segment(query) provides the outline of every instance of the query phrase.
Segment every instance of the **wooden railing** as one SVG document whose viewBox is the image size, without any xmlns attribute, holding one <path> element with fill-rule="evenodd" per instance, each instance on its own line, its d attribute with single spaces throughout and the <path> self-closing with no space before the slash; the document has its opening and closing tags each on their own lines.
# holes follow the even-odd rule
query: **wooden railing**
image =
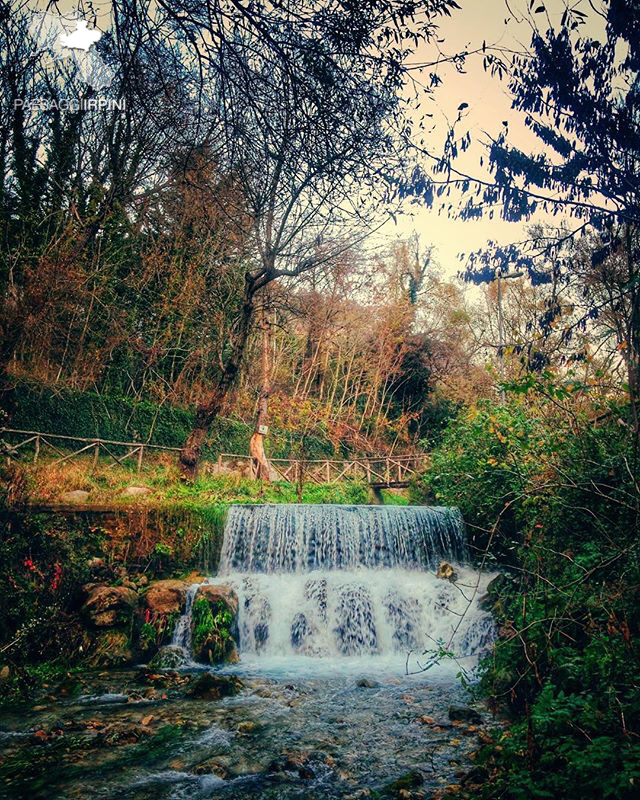
<svg viewBox="0 0 640 800">
<path fill-rule="evenodd" d="M 346 460 L 330 459 L 298 459 L 270 458 L 269 463 L 283 480 L 296 483 L 302 478 L 305 481 L 320 484 L 336 483 L 346 478 L 363 480 L 375 487 L 406 486 L 413 475 L 423 470 L 429 464 L 429 456 L 425 454 L 410 454 L 408 455 L 388 456 L 354 457 Z M 218 456 L 218 465 L 223 468 L 230 462 L 241 461 L 252 467 L 253 458 L 247 455 L 223 453 Z"/>
<path fill-rule="evenodd" d="M 410 455 L 358 457 L 343 460 L 333 459 L 295 459 L 273 458 L 269 462 L 278 475 L 285 481 L 296 483 L 301 480 L 318 484 L 331 484 L 347 478 L 367 481 L 370 486 L 382 488 L 407 485 L 411 477 L 427 466 L 429 459 L 427 454 Z M 136 470 L 140 472 L 145 454 L 163 451 L 177 453 L 182 449 L 178 447 L 136 442 L 124 442 L 94 437 L 82 437 L 6 428 L 0 428 L 0 438 L 20 438 L 14 445 L 5 441 L 4 455 L 9 462 L 32 450 L 32 461 L 36 464 L 45 450 L 58 456 L 50 464 L 60 464 L 84 454 L 91 456 L 91 465 L 94 470 L 102 453 L 116 465 L 122 465 L 126 460 L 135 458 Z M 243 471 L 254 475 L 254 463 L 251 456 L 244 454 L 221 453 L 216 460 L 220 469 L 246 465 Z M 76 443 L 82 446 L 68 452 Z"/>
<path fill-rule="evenodd" d="M 1 428 L 0 436 L 27 436 L 21 441 L 12 445 L 4 455 L 10 460 L 15 457 L 19 450 L 29 445 L 33 445 L 33 463 L 38 462 L 42 450 L 49 450 L 59 455 L 51 464 L 60 464 L 82 454 L 91 452 L 93 469 L 97 464 L 102 450 L 116 464 L 121 464 L 130 457 L 136 456 L 137 471 L 140 471 L 145 452 L 154 451 L 168 451 L 179 452 L 181 448 L 137 442 L 123 442 L 95 437 L 91 438 L 13 429 Z M 71 443 L 82 443 L 81 448 L 66 453 L 52 441 L 71 446 Z M 126 452 L 120 455 L 115 455 L 114 448 L 125 448 Z"/>
</svg>

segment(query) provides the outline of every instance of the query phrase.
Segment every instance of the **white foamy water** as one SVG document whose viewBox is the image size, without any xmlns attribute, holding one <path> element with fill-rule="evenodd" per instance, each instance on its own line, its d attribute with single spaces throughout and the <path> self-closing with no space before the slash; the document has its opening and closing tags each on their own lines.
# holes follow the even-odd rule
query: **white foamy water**
<svg viewBox="0 0 640 800">
<path fill-rule="evenodd" d="M 239 595 L 239 649 L 244 664 L 265 663 L 277 669 L 314 664 L 351 671 L 404 667 L 408 653 L 412 653 L 410 669 L 429 660 L 430 654 L 442 647 L 467 664 L 476 660 L 494 638 L 493 620 L 477 603 L 492 575 L 482 575 L 463 565 L 467 558 L 463 522 L 457 509 L 438 507 L 403 507 L 312 505 L 232 506 L 225 530 L 220 573 Z M 435 569 L 443 559 L 454 564 L 458 576 L 454 584 L 435 577 Z"/>
</svg>

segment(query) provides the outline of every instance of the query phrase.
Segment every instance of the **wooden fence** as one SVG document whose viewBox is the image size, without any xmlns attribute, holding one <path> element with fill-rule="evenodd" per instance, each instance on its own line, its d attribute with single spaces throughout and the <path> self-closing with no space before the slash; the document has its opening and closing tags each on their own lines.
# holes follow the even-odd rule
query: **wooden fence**
<svg viewBox="0 0 640 800">
<path fill-rule="evenodd" d="M 423 454 L 411 455 L 358 457 L 344 460 L 330 459 L 292 459 L 274 458 L 269 460 L 273 468 L 283 480 L 295 483 L 301 480 L 318 484 L 331 484 L 347 478 L 363 480 L 375 488 L 407 486 L 410 478 L 428 465 L 429 457 Z M 4 428 L 0 428 L 0 436 L 4 439 L 19 439 L 13 445 L 5 441 L 5 457 L 10 461 L 32 453 L 31 460 L 36 464 L 45 451 L 57 456 L 50 464 L 60 464 L 84 454 L 90 456 L 92 469 L 96 468 L 100 455 L 105 455 L 116 465 L 121 465 L 128 460 L 135 460 L 136 470 L 140 472 L 144 457 L 154 452 L 181 452 L 179 447 L 136 442 L 123 442 L 95 437 L 90 438 Z M 254 466 L 252 457 L 244 454 L 221 453 L 216 462 L 220 470 L 241 468 L 246 474 L 254 474 Z"/>
</svg>

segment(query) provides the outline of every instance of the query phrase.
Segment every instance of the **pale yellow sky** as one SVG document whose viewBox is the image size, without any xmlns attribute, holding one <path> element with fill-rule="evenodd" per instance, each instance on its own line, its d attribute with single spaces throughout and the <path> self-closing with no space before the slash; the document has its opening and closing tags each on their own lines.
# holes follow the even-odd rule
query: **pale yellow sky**
<svg viewBox="0 0 640 800">
<path fill-rule="evenodd" d="M 446 65 L 438 71 L 444 82 L 435 92 L 430 113 L 434 113 L 436 130 L 431 139 L 431 149 L 436 150 L 444 135 L 447 120 L 455 120 L 460 102 L 469 103 L 463 122 L 474 139 L 485 139 L 484 132 L 494 135 L 500 132 L 503 120 L 509 120 L 510 139 L 520 147 L 534 151 L 540 149 L 537 140 L 521 121 L 521 115 L 511 110 L 506 83 L 490 76 L 483 68 L 481 55 L 468 57 L 464 74 Z M 438 259 L 446 276 L 453 276 L 463 267 L 456 255 L 461 251 L 475 250 L 491 239 L 506 243 L 525 238 L 525 224 L 504 222 L 496 212 L 492 220 L 462 221 L 444 213 L 438 214 L 436 199 L 433 209 L 409 207 L 413 216 L 399 217 L 397 226 L 390 222 L 383 231 L 387 237 L 406 236 L 416 230 L 424 242 L 436 245 Z M 486 0 L 457 0 L 462 9 L 440 23 L 441 38 L 445 40 L 440 46 L 446 54 L 481 48 L 483 41 L 514 49 L 529 44 L 532 29 L 527 21 L 528 0 Z M 483 149 L 474 144 L 458 163 L 470 174 L 486 178 L 490 176 L 478 166 Z M 543 0 L 552 25 L 558 24 L 565 7 L 563 0 Z M 435 48 L 425 48 L 416 54 L 416 62 L 434 59 Z M 546 24 L 545 14 L 532 15 L 541 26 Z M 460 195 L 453 192 L 447 200 L 455 206 Z M 551 219 L 556 224 L 560 224 L 560 217 L 549 218 L 541 215 L 538 219 Z M 579 0 L 586 12 L 590 11 L 587 0 Z"/>
</svg>

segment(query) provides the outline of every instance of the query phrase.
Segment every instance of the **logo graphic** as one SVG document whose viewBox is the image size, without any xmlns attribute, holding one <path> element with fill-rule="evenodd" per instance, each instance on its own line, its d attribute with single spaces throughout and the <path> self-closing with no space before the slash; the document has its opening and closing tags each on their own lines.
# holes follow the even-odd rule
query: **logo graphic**
<svg viewBox="0 0 640 800">
<path fill-rule="evenodd" d="M 71 59 L 77 67 L 81 78 L 96 91 L 110 86 L 114 77 L 114 72 L 102 59 L 93 46 L 103 35 L 98 29 L 89 29 L 86 21 L 78 18 L 77 15 L 65 15 L 48 12 L 35 12 L 32 16 L 28 29 L 28 33 L 34 42 L 38 53 L 48 53 L 54 60 Z"/>
<path fill-rule="evenodd" d="M 92 45 L 98 41 L 101 37 L 102 33 L 96 29 L 89 30 L 87 21 L 82 20 L 76 20 L 76 30 L 70 34 L 61 36 L 60 43 L 65 47 L 73 49 L 76 48 L 88 51 Z"/>
</svg>

